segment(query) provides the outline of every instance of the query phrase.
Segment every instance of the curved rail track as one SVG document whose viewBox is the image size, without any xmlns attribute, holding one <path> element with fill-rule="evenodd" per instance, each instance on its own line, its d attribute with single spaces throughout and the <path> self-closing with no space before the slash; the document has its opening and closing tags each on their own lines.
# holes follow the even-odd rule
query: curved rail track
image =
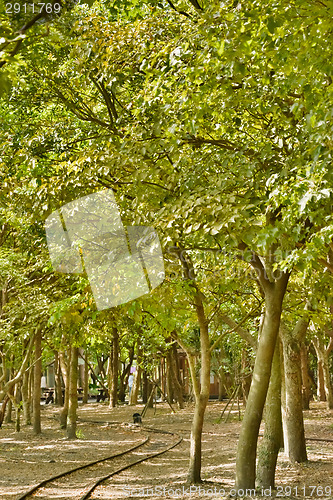
<svg viewBox="0 0 333 500">
<path fill-rule="evenodd" d="M 174 448 L 181 443 L 182 439 L 177 434 L 162 430 L 146 427 L 141 429 L 150 433 L 169 435 L 177 439 L 170 444 L 165 440 L 148 437 L 138 444 L 126 450 L 112 455 L 71 469 L 59 474 L 53 476 L 40 482 L 31 488 L 16 500 L 24 500 L 30 498 L 43 498 L 48 499 L 52 498 L 52 494 L 50 490 L 58 490 L 56 495 L 59 499 L 59 490 L 63 490 L 61 497 L 66 499 L 73 498 L 82 500 L 86 500 L 90 498 L 92 493 L 103 483 L 114 476 L 136 465 L 161 455 Z M 80 497 L 78 497 L 78 491 L 80 491 Z M 72 489 L 73 494 L 69 493 Z"/>
</svg>

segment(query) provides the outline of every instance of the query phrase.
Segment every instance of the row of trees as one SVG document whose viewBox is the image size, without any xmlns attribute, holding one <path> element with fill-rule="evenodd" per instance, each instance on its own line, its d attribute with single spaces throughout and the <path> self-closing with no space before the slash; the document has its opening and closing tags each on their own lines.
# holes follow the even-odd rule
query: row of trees
<svg viewBox="0 0 333 500">
<path fill-rule="evenodd" d="M 273 485 L 276 460 L 281 441 L 281 405 L 284 418 L 284 444 L 291 460 L 306 460 L 302 413 L 301 360 L 305 360 L 305 335 L 312 339 L 322 370 L 328 404 L 332 406 L 328 356 L 331 349 L 332 265 L 332 130 L 331 5 L 322 1 L 230 2 L 121 2 L 99 1 L 63 5 L 60 15 L 43 13 L 29 25 L 28 13 L 4 17 L 5 35 L 2 41 L 2 64 L 7 90 L 2 95 L 1 122 L 1 262 L 3 359 L 8 356 L 8 345 L 29 359 L 34 348 L 36 381 L 40 370 L 41 334 L 59 351 L 61 342 L 72 344 L 70 357 L 76 363 L 79 347 L 85 347 L 81 331 L 102 330 L 107 339 L 112 339 L 122 320 L 130 333 L 144 338 L 143 351 L 152 343 L 176 340 L 187 354 L 195 399 L 188 480 L 200 482 L 202 426 L 209 393 L 212 354 L 229 334 L 238 334 L 255 354 L 253 375 L 237 450 L 236 487 L 242 489 L 255 487 L 258 432 L 266 402 L 266 437 L 258 459 L 257 480 L 266 486 Z M 125 225 L 154 225 L 160 235 L 166 264 L 166 281 L 150 295 L 106 312 L 96 312 L 86 276 L 59 275 L 50 268 L 43 229 L 44 218 L 64 203 L 105 187 L 113 189 Z M 27 360 L 1 393 L 2 398 L 25 372 Z M 68 410 L 75 435 L 75 403 Z M 68 390 L 76 393 L 75 369 Z M 200 352 L 200 376 L 195 364 Z"/>
</svg>

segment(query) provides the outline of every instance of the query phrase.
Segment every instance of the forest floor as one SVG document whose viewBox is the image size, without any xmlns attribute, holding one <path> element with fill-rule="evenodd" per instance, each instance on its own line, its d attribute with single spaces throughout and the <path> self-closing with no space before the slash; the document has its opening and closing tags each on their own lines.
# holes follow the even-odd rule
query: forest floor
<svg viewBox="0 0 333 500">
<path fill-rule="evenodd" d="M 0 500 L 15 500 L 37 482 L 78 465 L 98 459 L 129 448 L 142 440 L 148 433 L 131 424 L 133 412 L 142 410 L 143 406 L 131 407 L 124 405 L 111 410 L 103 403 L 91 403 L 85 406 L 79 405 L 78 439 L 74 441 L 65 440 L 65 431 L 59 429 L 57 418 L 60 409 L 52 405 L 42 407 L 42 419 L 43 431 L 40 436 L 33 436 L 31 427 L 22 426 L 21 432 L 15 433 L 14 424 L 4 424 L 0 431 Z M 150 500 L 179 498 L 204 499 L 218 499 L 235 498 L 234 484 L 236 447 L 240 428 L 237 409 L 233 411 L 228 422 L 217 422 L 225 403 L 213 401 L 208 404 L 204 428 L 203 443 L 202 484 L 191 489 L 185 484 L 188 463 L 190 430 L 194 404 L 188 404 L 184 410 L 178 410 L 173 415 L 166 403 L 157 403 L 157 409 L 149 409 L 144 420 L 144 426 L 176 432 L 183 438 L 182 444 L 167 453 L 119 474 L 97 490 L 92 499 L 150 498 Z M 303 464 L 290 464 L 282 451 L 279 455 L 276 478 L 277 491 L 266 490 L 264 497 L 295 498 L 333 498 L 333 442 L 307 441 L 308 462 Z M 313 402 L 310 410 L 304 412 L 306 437 L 333 440 L 333 411 L 328 411 L 324 403 Z M 53 488 L 46 496 L 33 497 L 40 498 L 70 500 L 80 498 L 80 491 Z M 260 498 L 248 495 L 244 491 L 243 498 Z"/>
</svg>

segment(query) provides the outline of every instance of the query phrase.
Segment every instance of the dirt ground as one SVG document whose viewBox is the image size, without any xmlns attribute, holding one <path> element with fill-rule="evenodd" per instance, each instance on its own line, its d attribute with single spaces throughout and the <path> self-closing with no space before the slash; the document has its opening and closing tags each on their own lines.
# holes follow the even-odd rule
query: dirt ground
<svg viewBox="0 0 333 500">
<path fill-rule="evenodd" d="M 22 426 L 21 432 L 15 433 L 14 424 L 4 424 L 0 432 L 0 500 L 16 500 L 22 493 L 41 480 L 86 462 L 107 456 L 130 447 L 143 440 L 148 433 L 131 425 L 133 412 L 142 410 L 143 406 L 131 407 L 124 405 L 112 410 L 104 403 L 92 403 L 79 407 L 78 440 L 66 441 L 64 431 L 59 429 L 57 418 L 60 409 L 52 405 L 42 408 L 43 433 L 37 437 L 33 436 L 31 428 Z M 237 497 L 234 486 L 236 445 L 241 424 L 238 420 L 238 412 L 234 410 L 228 422 L 216 423 L 225 403 L 209 402 L 206 417 L 203 436 L 203 452 L 202 485 L 189 488 L 186 483 L 189 449 L 189 438 L 193 409 L 192 403 L 173 414 L 166 404 L 158 403 L 156 409 L 149 409 L 144 420 L 144 425 L 177 433 L 184 439 L 179 446 L 163 455 L 119 474 L 95 492 L 92 498 L 97 499 L 147 498 L 154 500 L 163 498 L 222 499 Z M 333 498 L 333 442 L 307 441 L 308 463 L 290 465 L 282 451 L 279 456 L 276 479 L 277 491 L 264 491 L 264 497 L 295 498 Z M 333 411 L 327 411 L 324 403 L 312 403 L 311 411 L 304 411 L 306 437 L 333 439 Z M 80 493 L 53 491 L 49 498 L 69 500 L 80 497 Z M 250 492 L 239 492 L 239 496 L 257 498 Z M 105 421 L 110 423 L 96 423 Z"/>
</svg>

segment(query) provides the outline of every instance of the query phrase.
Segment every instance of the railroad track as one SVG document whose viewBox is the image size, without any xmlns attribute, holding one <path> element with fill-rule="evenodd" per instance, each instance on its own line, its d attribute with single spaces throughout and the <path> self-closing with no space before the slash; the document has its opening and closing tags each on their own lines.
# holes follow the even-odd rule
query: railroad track
<svg viewBox="0 0 333 500">
<path fill-rule="evenodd" d="M 177 434 L 166 431 L 147 427 L 141 429 L 153 435 L 146 438 L 138 444 L 122 452 L 82 465 L 51 477 L 40 482 L 23 494 L 16 500 L 22 500 L 34 498 L 47 499 L 58 498 L 81 500 L 86 500 L 90 498 L 92 493 L 102 484 L 114 476 L 143 462 L 154 458 L 165 453 L 180 444 L 182 440 Z M 165 438 L 161 439 L 160 434 L 164 434 Z M 170 438 L 173 440 L 170 444 Z"/>
</svg>

